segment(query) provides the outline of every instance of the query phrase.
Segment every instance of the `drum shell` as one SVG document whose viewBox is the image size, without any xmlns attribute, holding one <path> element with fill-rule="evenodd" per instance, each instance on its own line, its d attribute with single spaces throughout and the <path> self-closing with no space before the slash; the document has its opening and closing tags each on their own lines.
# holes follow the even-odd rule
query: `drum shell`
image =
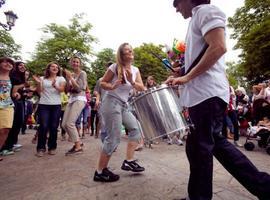
<svg viewBox="0 0 270 200">
<path fill-rule="evenodd" d="M 151 141 L 158 138 L 171 134 L 178 132 L 185 132 L 187 129 L 187 124 L 182 114 L 182 109 L 179 103 L 179 99 L 175 92 L 175 89 L 171 87 L 162 85 L 162 86 L 151 88 L 135 97 L 131 102 L 131 105 L 136 116 L 141 125 L 144 136 L 146 141 Z"/>
</svg>

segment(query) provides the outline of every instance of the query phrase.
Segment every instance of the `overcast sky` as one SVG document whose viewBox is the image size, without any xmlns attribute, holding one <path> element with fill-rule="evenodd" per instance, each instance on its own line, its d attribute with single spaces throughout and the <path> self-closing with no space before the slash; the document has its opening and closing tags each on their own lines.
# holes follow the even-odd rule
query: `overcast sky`
<svg viewBox="0 0 270 200">
<path fill-rule="evenodd" d="M 93 47 L 96 53 L 104 48 L 111 48 L 116 50 L 119 45 L 124 42 L 128 42 L 134 47 L 139 46 L 143 43 L 166 44 L 171 45 L 174 38 L 184 40 L 188 24 L 188 20 L 184 20 L 180 14 L 176 12 L 172 5 L 173 0 L 74 0 L 20 0 L 6 0 L 6 4 L 1 8 L 0 17 L 0 22 L 5 22 L 5 17 L 2 11 L 13 10 L 19 17 L 14 28 L 10 32 L 17 43 L 22 45 L 22 52 L 23 60 L 30 59 L 30 54 L 34 51 L 36 43 L 40 40 L 42 34 L 40 30 L 45 24 L 54 23 L 65 25 L 69 24 L 69 20 L 77 13 L 86 13 L 85 19 L 93 25 L 92 35 L 98 38 L 99 43 Z M 244 5 L 244 0 L 233 0 L 229 1 L 217 0 L 212 0 L 211 2 L 222 9 L 228 17 L 233 15 L 236 9 Z M 231 50 L 236 42 L 228 38 L 231 32 L 230 29 L 227 33 L 227 40 L 228 52 L 226 56 L 227 61 L 237 60 L 238 52 Z"/>
</svg>

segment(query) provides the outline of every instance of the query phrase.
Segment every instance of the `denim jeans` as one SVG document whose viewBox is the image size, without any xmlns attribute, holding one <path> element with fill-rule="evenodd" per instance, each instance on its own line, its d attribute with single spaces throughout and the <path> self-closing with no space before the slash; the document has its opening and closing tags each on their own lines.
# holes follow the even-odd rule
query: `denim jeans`
<svg viewBox="0 0 270 200">
<path fill-rule="evenodd" d="M 83 126 L 84 128 L 87 127 L 87 122 L 89 121 L 87 121 L 90 111 L 90 107 L 87 105 L 85 105 L 85 106 L 81 113 L 76 122 L 76 127 L 80 127 L 81 125 L 81 121 L 83 121 Z"/>
<path fill-rule="evenodd" d="M 66 111 L 62 110 L 61 109 L 60 120 L 61 134 L 61 136 L 65 136 L 66 132 L 62 126 L 62 124 L 64 113 Z"/>
<path fill-rule="evenodd" d="M 37 151 L 42 150 L 46 150 L 47 133 L 49 133 L 48 144 L 47 142 L 48 148 L 48 150 L 55 150 L 57 147 L 57 129 L 59 125 L 60 116 L 61 112 L 61 105 L 47 105 L 39 104 L 39 109 L 38 107 L 39 115 L 39 119 L 40 125 L 38 131 L 38 136 Z"/>
<path fill-rule="evenodd" d="M 188 188 L 189 198 L 192 200 L 208 200 L 212 199 L 213 160 L 213 155 L 224 167 L 230 173 L 250 192 L 261 199 L 270 199 L 270 177 L 267 173 L 261 172 L 249 161 L 247 157 L 225 138 L 221 133 L 226 105 L 224 101 L 217 97 L 208 99 L 197 105 L 189 108 L 189 113 L 195 128 L 191 130 L 191 134 L 188 135 L 186 146 L 186 151 L 190 166 L 190 174 Z"/>
<path fill-rule="evenodd" d="M 94 127 L 97 131 L 97 127 L 99 123 L 99 115 L 97 110 L 95 110 L 91 109 L 90 124 L 91 122 L 91 135 L 94 134 L 94 129 Z M 98 134 L 99 133 L 95 133 L 97 136 Z M 94 124 L 95 121 L 95 126 Z"/>
<path fill-rule="evenodd" d="M 234 141 L 238 141 L 239 139 L 239 129 L 237 113 L 235 110 L 231 110 L 233 111 L 228 111 L 227 115 L 224 116 L 224 122 L 223 129 L 222 131 L 224 136 L 226 137 L 227 135 L 227 126 L 230 129 L 231 133 L 235 134 L 234 135 Z"/>
<path fill-rule="evenodd" d="M 239 139 L 239 130 L 238 119 L 237 112 L 234 110 L 228 112 L 228 116 L 230 119 L 233 125 L 234 141 L 238 141 Z"/>
</svg>

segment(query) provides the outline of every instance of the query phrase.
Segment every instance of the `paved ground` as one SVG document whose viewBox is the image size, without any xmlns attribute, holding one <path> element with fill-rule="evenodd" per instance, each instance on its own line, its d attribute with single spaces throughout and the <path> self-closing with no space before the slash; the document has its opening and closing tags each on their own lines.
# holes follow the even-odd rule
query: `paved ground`
<svg viewBox="0 0 270 200">
<path fill-rule="evenodd" d="M 29 133 L 25 135 L 20 135 L 19 141 L 23 146 L 22 150 L 14 155 L 6 157 L 0 163 L 0 200 L 75 200 L 146 200 L 171 200 L 185 196 L 189 172 L 188 163 L 184 150 L 184 146 L 169 145 L 162 143 L 154 146 L 154 149 L 144 148 L 143 151 L 136 153 L 136 157 L 142 165 L 146 167 L 146 171 L 142 174 L 134 174 L 120 170 L 121 164 L 125 156 L 126 139 L 123 138 L 117 151 L 113 156 L 110 163 L 110 168 L 121 176 L 120 180 L 115 183 L 98 183 L 92 181 L 97 159 L 100 144 L 99 140 L 89 136 L 84 140 L 85 146 L 84 154 L 75 156 L 66 157 L 63 153 L 73 145 L 66 141 L 58 141 L 57 155 L 52 156 L 46 155 L 42 158 L 34 157 L 35 149 L 35 145 L 30 142 L 33 135 L 33 130 Z M 252 200 L 256 198 L 248 192 L 215 160 L 214 169 L 214 200 Z M 259 169 L 270 173 L 270 156 L 262 149 L 257 148 L 252 152 L 248 152 L 243 149 L 242 150 L 252 161 Z"/>
</svg>

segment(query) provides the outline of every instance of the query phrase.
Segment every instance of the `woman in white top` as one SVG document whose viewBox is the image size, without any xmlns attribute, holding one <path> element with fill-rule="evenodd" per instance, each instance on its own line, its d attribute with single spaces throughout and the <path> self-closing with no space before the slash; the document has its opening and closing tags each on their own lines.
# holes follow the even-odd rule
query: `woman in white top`
<svg viewBox="0 0 270 200">
<path fill-rule="evenodd" d="M 43 156 L 46 150 L 47 133 L 49 132 L 48 147 L 48 154 L 53 155 L 56 153 L 55 151 L 57 147 L 57 128 L 58 128 L 61 111 L 61 97 L 60 93 L 64 91 L 66 83 L 66 81 L 60 74 L 60 69 L 59 65 L 55 62 L 50 62 L 47 66 L 45 72 L 45 76 L 41 77 L 33 76 L 33 78 L 37 84 L 37 90 L 40 95 L 40 99 L 38 107 L 39 117 L 40 127 L 39 125 L 38 136 L 37 151 L 36 156 L 41 157 Z"/>
<path fill-rule="evenodd" d="M 106 90 L 108 90 L 106 95 L 102 103 L 103 104 L 101 110 L 107 135 L 104 140 L 102 150 L 100 154 L 97 170 L 94 175 L 94 181 L 109 182 L 117 181 L 119 179 L 119 175 L 117 175 L 108 170 L 107 166 L 112 154 L 120 143 L 121 128 L 122 124 L 128 129 L 128 133 L 129 141 L 127 146 L 126 159 L 123 163 L 121 169 L 127 171 L 140 172 L 144 171 L 144 168 L 137 164 L 133 158 L 135 150 L 141 137 L 141 134 L 135 117 L 128 109 L 127 103 L 130 91 L 134 88 L 138 91 L 144 90 L 144 87 L 139 70 L 138 68 L 132 65 L 133 59 L 134 57 L 132 48 L 128 43 L 124 43 L 118 48 L 117 57 L 117 63 L 110 66 L 101 80 L 101 87 Z"/>
</svg>

